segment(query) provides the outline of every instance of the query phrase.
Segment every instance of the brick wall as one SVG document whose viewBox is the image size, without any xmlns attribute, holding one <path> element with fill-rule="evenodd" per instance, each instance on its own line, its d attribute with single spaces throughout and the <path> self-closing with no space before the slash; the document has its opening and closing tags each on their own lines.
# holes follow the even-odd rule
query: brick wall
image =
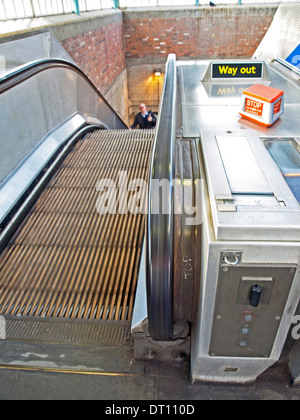
<svg viewBox="0 0 300 420">
<path fill-rule="evenodd" d="M 92 30 L 62 41 L 61 44 L 79 66 L 91 80 L 104 96 L 126 67 L 124 51 L 123 32 L 123 28 L 122 21 L 111 23 L 105 26 Z"/>
<path fill-rule="evenodd" d="M 131 59 L 158 60 L 165 61 L 169 53 L 175 53 L 178 58 L 196 58 L 251 57 L 267 31 L 272 21 L 277 8 L 273 5 L 264 7 L 254 6 L 228 6 L 189 8 L 172 8 L 128 9 L 121 12 L 110 12 L 109 21 L 106 16 L 95 21 L 89 30 L 66 39 L 61 40 L 61 44 L 93 82 L 104 96 L 126 67 Z"/>
<path fill-rule="evenodd" d="M 162 89 L 163 79 L 158 82 L 153 76 L 153 68 L 158 66 L 163 70 L 168 54 L 175 53 L 178 59 L 191 58 L 225 58 L 251 57 L 267 31 L 277 10 L 277 6 L 228 6 L 212 7 L 145 8 L 120 10 L 110 10 L 92 13 L 72 18 L 75 20 L 59 25 L 53 25 L 50 30 L 70 55 L 125 121 L 137 110 L 139 102 L 146 102 L 154 109 L 158 109 L 158 92 Z"/>
<path fill-rule="evenodd" d="M 154 109 L 158 108 L 159 94 L 163 84 L 163 74 L 160 80 L 153 77 L 153 68 L 160 67 L 163 73 L 166 60 L 169 53 L 175 53 L 179 59 L 251 57 L 260 43 L 268 29 L 277 10 L 277 5 L 264 5 L 242 6 L 232 5 L 212 7 L 206 6 L 197 7 L 155 8 L 135 8 L 123 10 L 106 10 L 83 13 L 79 16 L 75 15 L 60 16 L 57 23 L 57 17 L 43 18 L 43 27 L 39 18 L 33 22 L 35 27 L 29 28 L 27 22 L 24 28 L 16 33 L 8 33 L 0 38 L 0 43 L 43 32 L 51 32 L 114 108 L 126 122 L 129 118 L 129 114 L 136 112 L 139 102 L 145 102 Z"/>
<path fill-rule="evenodd" d="M 147 101 L 153 107 L 158 107 L 157 98 L 157 80 L 153 80 L 153 66 L 157 63 L 163 72 L 165 62 L 169 53 L 175 53 L 178 59 L 191 58 L 226 58 L 251 57 L 267 31 L 278 7 L 272 6 L 232 6 L 176 8 L 144 8 L 102 12 L 88 19 L 82 18 L 81 26 L 73 24 L 68 26 L 68 37 L 61 25 L 54 28 L 61 44 L 92 81 L 101 93 L 107 97 L 123 118 L 127 119 L 129 113 L 141 102 Z M 117 96 L 124 93 L 128 87 L 128 92 L 126 101 Z"/>
<path fill-rule="evenodd" d="M 212 8 L 204 7 L 190 9 L 145 11 L 138 11 L 128 10 L 123 13 L 124 24 L 125 52 L 127 59 L 133 59 L 166 57 L 170 53 L 175 53 L 178 58 L 194 58 L 251 57 L 267 31 L 273 19 L 276 10 L 274 6 L 264 7 L 229 6 Z"/>
</svg>

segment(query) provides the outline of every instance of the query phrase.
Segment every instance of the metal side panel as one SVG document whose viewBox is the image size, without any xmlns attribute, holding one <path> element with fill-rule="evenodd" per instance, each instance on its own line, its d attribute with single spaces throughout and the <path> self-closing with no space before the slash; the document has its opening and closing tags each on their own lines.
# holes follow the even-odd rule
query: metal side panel
<svg viewBox="0 0 300 420">
<path fill-rule="evenodd" d="M 210 356 L 233 357 L 258 357 L 267 358 L 271 355 L 280 322 L 282 318 L 297 268 L 296 266 L 282 265 L 247 265 L 229 266 L 225 264 L 220 267 L 214 314 L 214 321 L 209 352 Z M 251 296 L 257 294 L 252 299 L 257 299 L 251 303 Z"/>
<path fill-rule="evenodd" d="M 5 66 L 0 69 L 0 73 L 5 73 L 35 60 L 40 59 L 53 57 L 54 58 L 60 58 L 75 64 L 75 62 L 51 32 L 44 33 L 19 39 L 14 41 L 8 42 L 0 45 L 0 55 L 5 57 Z"/>
<path fill-rule="evenodd" d="M 231 194 L 239 194 L 272 195 L 273 193 L 272 189 L 251 148 L 246 136 L 216 136 L 216 139 L 219 151 L 226 174 L 227 179 L 231 190 Z"/>
<path fill-rule="evenodd" d="M 254 382 L 258 376 L 279 360 L 299 300 L 300 284 L 299 260 L 300 256 L 297 244 L 288 243 L 282 244 L 274 242 L 215 242 L 210 220 L 205 217 L 203 228 L 202 273 L 200 302 L 197 320 L 193 326 L 192 335 L 191 368 L 193 380 L 200 381 L 243 383 Z M 241 262 L 234 266 L 222 262 L 221 255 L 226 251 L 241 253 Z M 264 290 L 258 307 L 250 306 L 251 288 L 257 284 Z"/>
<path fill-rule="evenodd" d="M 269 154 L 263 143 L 254 130 L 233 130 L 229 131 L 217 130 L 201 130 L 201 149 L 203 156 L 216 238 L 220 240 L 257 240 L 298 241 L 300 236 L 300 207 L 295 197 L 274 161 Z"/>
<path fill-rule="evenodd" d="M 214 222 L 211 216 L 211 203 L 209 195 L 209 183 L 205 182 L 204 207 L 202 230 L 201 271 L 201 286 L 197 318 L 192 328 L 191 361 L 191 373 L 194 381 L 234 383 L 243 383 L 254 382 L 259 375 L 279 360 L 299 300 L 300 290 L 300 255 L 299 242 L 285 242 L 260 240 L 260 236 L 253 240 L 218 240 L 215 235 Z M 262 290 L 261 299 L 256 307 L 250 304 L 251 292 L 253 286 L 260 286 Z M 201 173 L 206 182 L 206 174 L 203 160 L 201 160 Z"/>
<path fill-rule="evenodd" d="M 41 139 L 47 135 L 47 130 L 44 116 L 42 98 L 32 94 L 39 90 L 38 79 L 28 79 L 21 85 L 14 87 L 14 95 L 9 91 L 5 92 L 0 95 L 0 107 L 1 111 L 0 128 L 0 146 L 1 150 L 0 165 L 0 182 L 2 182 L 21 161 L 31 152 Z"/>
</svg>

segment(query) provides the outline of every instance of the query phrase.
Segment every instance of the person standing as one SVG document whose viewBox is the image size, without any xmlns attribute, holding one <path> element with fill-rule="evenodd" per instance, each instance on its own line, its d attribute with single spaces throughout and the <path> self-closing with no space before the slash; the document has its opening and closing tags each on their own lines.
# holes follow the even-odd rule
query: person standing
<svg viewBox="0 0 300 420">
<path fill-rule="evenodd" d="M 150 111 L 148 113 L 146 105 L 143 102 L 139 107 L 140 111 L 139 113 L 135 115 L 134 123 L 130 126 L 130 129 L 135 129 L 138 125 L 140 129 L 150 129 L 155 128 L 157 120 L 157 118 L 155 114 Z"/>
</svg>

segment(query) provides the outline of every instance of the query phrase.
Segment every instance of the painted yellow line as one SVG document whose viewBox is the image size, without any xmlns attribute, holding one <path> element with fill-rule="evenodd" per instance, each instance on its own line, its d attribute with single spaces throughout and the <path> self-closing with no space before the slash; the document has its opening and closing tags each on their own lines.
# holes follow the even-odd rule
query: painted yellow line
<svg viewBox="0 0 300 420">
<path fill-rule="evenodd" d="M 59 373 L 65 373 L 70 374 L 89 375 L 99 376 L 120 377 L 138 377 L 139 375 L 127 373 L 102 372 L 92 371 L 82 371 L 71 369 L 55 368 L 37 367 L 18 365 L 10 366 L 12 365 L 0 365 L 0 370 L 12 370 L 27 371 L 36 372 Z"/>
</svg>

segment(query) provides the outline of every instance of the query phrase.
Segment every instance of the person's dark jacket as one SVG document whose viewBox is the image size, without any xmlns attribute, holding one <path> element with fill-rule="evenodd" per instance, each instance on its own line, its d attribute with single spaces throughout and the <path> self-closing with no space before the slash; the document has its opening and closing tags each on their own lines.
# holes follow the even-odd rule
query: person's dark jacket
<svg viewBox="0 0 300 420">
<path fill-rule="evenodd" d="M 136 114 L 135 117 L 134 123 L 129 127 L 133 129 L 135 129 L 138 125 L 140 129 L 151 129 L 155 127 L 156 126 L 157 118 L 155 114 L 150 111 L 147 116 L 143 117 L 141 113 Z M 152 121 L 148 121 L 148 117 L 150 116 L 152 117 Z"/>
</svg>

